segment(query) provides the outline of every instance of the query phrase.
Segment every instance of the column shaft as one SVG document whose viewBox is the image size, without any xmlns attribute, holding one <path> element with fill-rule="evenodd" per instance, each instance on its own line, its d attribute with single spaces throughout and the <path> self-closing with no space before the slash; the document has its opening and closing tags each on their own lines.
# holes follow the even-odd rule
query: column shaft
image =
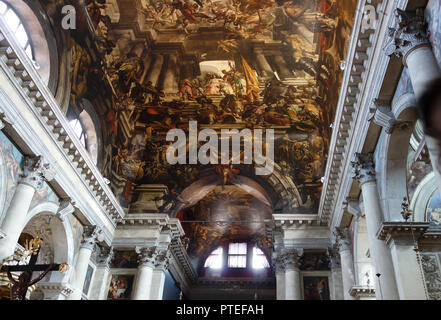
<svg viewBox="0 0 441 320">
<path fill-rule="evenodd" d="M 153 86 L 157 86 L 161 73 L 164 61 L 164 57 L 161 55 L 156 55 L 153 62 L 152 62 L 149 73 L 146 78 L 146 82 L 151 81 Z"/>
<path fill-rule="evenodd" d="M 430 82 L 440 77 L 441 73 L 431 47 L 427 46 L 423 46 L 414 50 L 407 55 L 406 62 L 409 72 L 410 77 L 416 98 L 420 98 L 424 93 Z M 439 160 L 441 156 L 441 151 L 439 146 L 437 140 L 429 136 L 426 136 L 426 141 L 432 166 L 433 167 L 438 187 L 441 191 L 441 170 Z"/>
<path fill-rule="evenodd" d="M 92 249 L 88 247 L 81 247 L 78 254 L 77 260 L 75 266 L 75 278 L 73 282 L 72 281 L 72 286 L 74 290 L 72 294 L 70 295 L 69 300 L 81 300 L 83 288 L 92 251 Z"/>
<path fill-rule="evenodd" d="M 177 76 L 178 72 L 177 67 L 177 56 L 173 54 L 168 55 L 167 68 L 165 73 L 163 85 L 163 89 L 165 93 L 174 93 L 178 92 L 178 81 Z"/>
<path fill-rule="evenodd" d="M 164 288 L 165 278 L 165 274 L 164 270 L 160 269 L 155 269 L 157 270 L 153 270 L 150 294 L 150 300 L 162 300 Z"/>
<path fill-rule="evenodd" d="M 398 289 L 399 295 L 401 300 L 427 300 L 423 281 L 425 281 L 421 271 L 413 245 L 410 241 L 400 241 L 392 240 L 390 246 Z"/>
<path fill-rule="evenodd" d="M 279 68 L 280 72 L 280 76 L 282 79 L 291 78 L 293 77 L 293 75 L 289 69 L 284 59 L 281 55 L 275 55 L 274 58 L 276 63 Z"/>
<path fill-rule="evenodd" d="M 276 299 L 279 300 L 285 300 L 285 295 L 286 291 L 285 284 L 285 272 L 283 271 L 277 271 L 276 274 Z"/>
<path fill-rule="evenodd" d="M 15 191 L 12 199 L 4 218 L 1 228 L 1 230 L 5 233 L 6 237 L 0 240 L 0 261 L 5 259 L 14 254 L 16 245 L 24 226 L 31 202 L 35 192 L 35 188 L 29 185 L 23 183 L 19 183 Z"/>
<path fill-rule="evenodd" d="M 343 286 L 342 275 L 342 268 L 332 267 L 331 270 L 331 275 L 332 281 L 333 287 L 332 285 L 333 295 L 333 300 L 344 300 Z"/>
<path fill-rule="evenodd" d="M 375 276 L 376 292 L 377 299 L 391 300 L 399 298 L 397 288 L 392 261 L 389 249 L 384 241 L 377 239 L 376 234 L 382 222 L 382 216 L 376 182 L 371 180 L 362 184 L 362 192 L 364 205 L 366 213 L 366 217 L 370 254 L 376 274 L 380 274 L 380 277 Z"/>
<path fill-rule="evenodd" d="M 273 73 L 272 69 L 267 60 L 265 56 L 262 52 L 258 52 L 257 54 L 256 52 L 256 59 L 261 72 L 264 76 L 269 76 Z"/>
<path fill-rule="evenodd" d="M 286 300 L 302 300 L 302 296 L 300 288 L 300 273 L 299 269 L 295 268 L 291 269 L 287 269 L 285 272 L 285 276 L 286 296 Z"/>
<path fill-rule="evenodd" d="M 352 254 L 351 250 L 340 250 L 341 264 L 342 276 L 343 290 L 343 294 L 344 300 L 354 300 L 354 297 L 350 295 L 350 291 L 353 286 L 355 285 L 354 272 L 354 266 Z"/>
<path fill-rule="evenodd" d="M 138 273 L 137 273 L 135 286 L 132 298 L 132 300 L 150 300 L 150 294 L 152 282 L 153 269 L 151 265 L 141 264 L 138 268 Z"/>
</svg>

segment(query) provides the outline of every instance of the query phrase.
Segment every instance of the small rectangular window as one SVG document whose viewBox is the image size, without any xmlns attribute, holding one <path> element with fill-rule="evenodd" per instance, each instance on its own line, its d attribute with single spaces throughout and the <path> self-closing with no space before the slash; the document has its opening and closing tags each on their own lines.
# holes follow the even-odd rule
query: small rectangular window
<svg viewBox="0 0 441 320">
<path fill-rule="evenodd" d="M 245 243 L 230 243 L 229 245 L 228 258 L 228 267 L 231 268 L 246 268 L 247 260 L 247 244 Z"/>
</svg>

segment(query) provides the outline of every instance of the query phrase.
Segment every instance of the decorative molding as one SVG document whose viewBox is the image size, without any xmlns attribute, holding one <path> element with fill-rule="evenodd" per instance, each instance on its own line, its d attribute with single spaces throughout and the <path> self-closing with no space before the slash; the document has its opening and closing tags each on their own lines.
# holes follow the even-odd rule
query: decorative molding
<svg viewBox="0 0 441 320">
<path fill-rule="evenodd" d="M 69 126 L 65 117 L 62 113 L 55 99 L 36 71 L 31 62 L 13 36 L 9 33 L 4 21 L 0 18 L 0 68 L 4 71 L 30 108 L 59 147 L 60 151 L 69 162 L 74 170 L 78 173 L 82 180 L 114 226 L 116 226 L 116 220 L 124 217 L 124 212 L 110 189 L 106 184 L 98 169 L 94 164 L 87 152 Z"/>
<path fill-rule="evenodd" d="M 383 222 L 378 231 L 377 232 L 376 237 L 380 240 L 385 240 L 389 244 L 393 240 L 399 240 L 412 241 L 417 240 L 424 236 L 424 235 L 428 229 L 430 224 L 425 222 Z"/>
<path fill-rule="evenodd" d="M 384 128 L 387 134 L 391 134 L 396 126 L 397 124 L 397 120 L 394 115 L 392 111 L 388 101 L 380 100 L 375 98 L 374 103 L 375 107 L 370 110 L 374 113 L 372 119 L 374 123 Z"/>
<path fill-rule="evenodd" d="M 421 261 L 427 288 L 430 300 L 441 300 L 441 264 L 439 260 L 439 253 L 432 252 L 430 253 L 429 252 L 421 254 Z"/>
<path fill-rule="evenodd" d="M 354 141 L 354 136 L 364 134 L 355 128 L 359 125 L 359 116 L 362 111 L 360 106 L 364 97 L 365 87 L 370 75 L 367 71 L 371 65 L 377 51 L 376 44 L 381 35 L 381 28 L 369 29 L 363 28 L 365 18 L 364 14 L 366 5 L 374 6 L 375 10 L 380 13 L 377 20 L 377 25 L 381 25 L 382 20 L 389 14 L 384 7 L 384 1 L 374 1 L 362 0 L 358 2 L 346 62 L 336 113 L 326 169 L 324 179 L 323 189 L 319 209 L 319 219 L 321 223 L 335 223 L 331 220 L 336 214 L 336 207 L 342 203 L 337 199 L 350 188 L 347 174 L 352 152 L 350 146 Z M 386 68 L 379 63 L 379 72 L 374 74 L 379 77 Z M 340 209 L 337 215 L 343 214 Z M 369 87 L 369 92 L 374 91 Z"/>
<path fill-rule="evenodd" d="M 361 297 L 364 297 L 375 298 L 375 291 L 374 287 L 366 286 L 353 286 L 350 290 L 350 295 L 358 299 Z"/>
<path fill-rule="evenodd" d="M 61 282 L 63 283 L 43 282 L 39 282 L 38 285 L 37 289 L 43 292 L 45 301 L 46 300 L 63 300 L 73 293 L 73 289 L 70 285 L 69 283 Z"/>
<path fill-rule="evenodd" d="M 65 221 L 65 219 L 75 211 L 74 204 L 70 198 L 66 199 L 62 199 L 60 202 L 59 207 L 57 211 L 56 215 L 61 221 Z"/>
</svg>

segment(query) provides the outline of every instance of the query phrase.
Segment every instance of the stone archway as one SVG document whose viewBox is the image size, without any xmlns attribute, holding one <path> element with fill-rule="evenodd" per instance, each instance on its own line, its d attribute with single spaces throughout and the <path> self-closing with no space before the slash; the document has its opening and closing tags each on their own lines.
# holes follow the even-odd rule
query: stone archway
<svg viewBox="0 0 441 320">
<path fill-rule="evenodd" d="M 28 214 L 25 226 L 22 231 L 22 234 L 27 234 L 33 237 L 39 236 L 43 241 L 37 261 L 38 264 L 62 263 L 67 263 L 70 267 L 65 273 L 55 272 L 50 272 L 38 285 L 37 290 L 31 299 L 64 299 L 68 295 L 70 291 L 67 284 L 69 281 L 74 264 L 74 239 L 71 224 L 67 218 L 60 219 L 57 215 L 59 205 L 52 202 L 44 202 L 34 207 Z"/>
<path fill-rule="evenodd" d="M 409 144 L 416 122 L 418 118 L 415 98 L 413 94 L 405 94 L 398 99 L 392 108 L 396 121 L 394 128 L 391 134 L 385 134 L 382 142 L 382 147 L 379 158 L 380 162 L 377 167 L 381 173 L 380 188 L 381 199 L 383 206 L 385 220 L 392 221 L 401 221 L 401 206 L 404 197 L 408 196 L 407 187 L 407 163 Z"/>
</svg>

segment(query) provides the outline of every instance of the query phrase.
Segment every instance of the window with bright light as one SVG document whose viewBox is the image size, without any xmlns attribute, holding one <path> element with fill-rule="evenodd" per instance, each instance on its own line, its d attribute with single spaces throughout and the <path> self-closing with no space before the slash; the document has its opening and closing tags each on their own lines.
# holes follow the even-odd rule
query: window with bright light
<svg viewBox="0 0 441 320">
<path fill-rule="evenodd" d="M 247 252 L 247 243 L 230 243 L 229 245 L 228 258 L 228 267 L 231 268 L 246 268 Z"/>
<path fill-rule="evenodd" d="M 220 269 L 222 268 L 223 258 L 223 251 L 222 247 L 219 247 L 211 253 L 207 259 L 206 259 L 204 267 L 206 268 L 215 269 Z"/>
<path fill-rule="evenodd" d="M 27 54 L 29 58 L 33 60 L 33 51 L 28 34 L 24 26 L 19 17 L 12 8 L 11 8 L 4 2 L 0 0 L 0 15 L 2 16 L 12 32 L 14 33 L 17 40 Z"/>
<path fill-rule="evenodd" d="M 75 134 L 85 148 L 86 148 L 86 133 L 81 123 L 78 119 L 74 119 L 69 122 L 70 127 L 72 128 Z"/>
<path fill-rule="evenodd" d="M 254 247 L 253 249 L 252 264 L 252 268 L 255 269 L 260 269 L 269 268 L 270 266 L 266 257 L 262 250 L 257 247 Z"/>
</svg>

